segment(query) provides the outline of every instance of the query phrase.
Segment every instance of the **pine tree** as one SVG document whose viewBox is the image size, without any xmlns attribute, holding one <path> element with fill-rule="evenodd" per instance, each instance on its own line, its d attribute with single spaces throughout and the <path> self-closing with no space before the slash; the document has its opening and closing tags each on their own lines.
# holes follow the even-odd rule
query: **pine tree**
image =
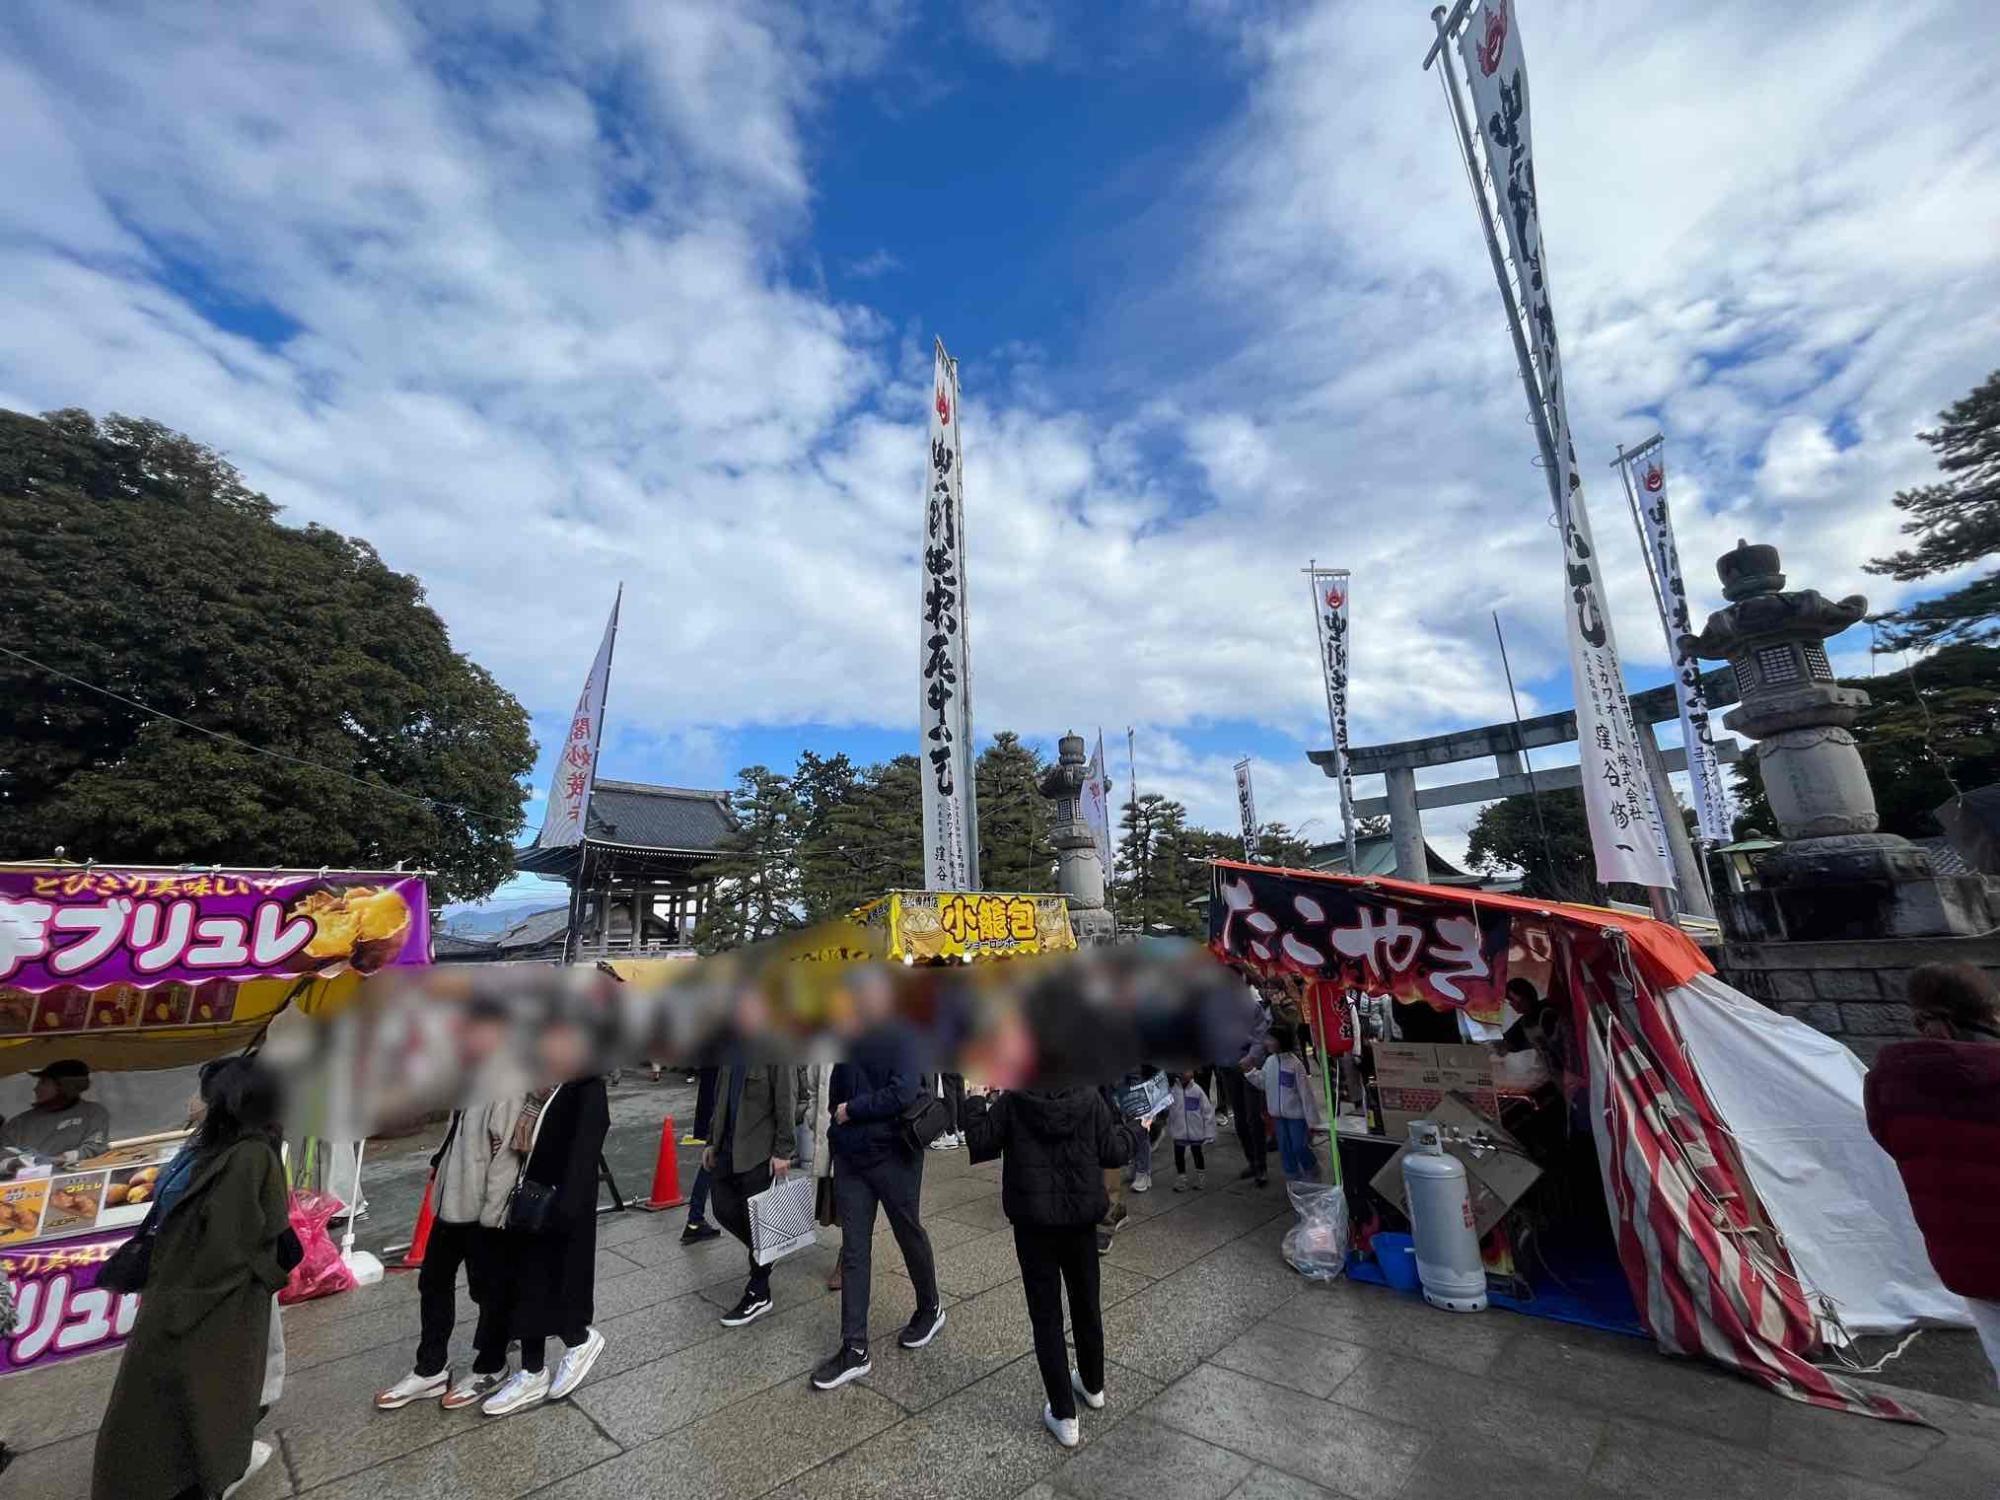
<svg viewBox="0 0 2000 1500">
<path fill-rule="evenodd" d="M 1945 481 L 1899 492 L 1892 503 L 1907 516 L 1901 530 L 1918 538 L 1915 546 L 1869 563 L 1869 571 L 1909 583 L 1949 572 L 2000 553 L 2000 370 L 1940 415 L 1938 428 L 1917 434 L 1935 453 Z M 1891 648 L 1920 647 L 1993 640 L 2000 632 L 2000 570 L 1994 570 L 1957 589 L 1881 616 Z"/>
<path fill-rule="evenodd" d="M 1050 807 L 1037 788 L 1046 767 L 1040 755 L 1011 732 L 1001 731 L 976 762 L 981 885 L 987 890 L 1037 892 L 1054 891 L 1054 853 L 1049 843 Z"/>
<path fill-rule="evenodd" d="M 741 770 L 731 802 L 738 826 L 724 842 L 713 866 L 714 894 L 696 934 L 696 945 L 706 953 L 743 946 L 800 925 L 804 917 L 797 861 L 800 806 L 791 779 L 760 765 Z"/>
</svg>

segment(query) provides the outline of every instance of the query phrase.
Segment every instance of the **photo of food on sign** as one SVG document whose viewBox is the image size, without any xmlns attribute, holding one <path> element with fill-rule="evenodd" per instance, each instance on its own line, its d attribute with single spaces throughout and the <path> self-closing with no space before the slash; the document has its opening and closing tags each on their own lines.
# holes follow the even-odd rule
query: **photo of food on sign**
<svg viewBox="0 0 2000 1500">
<path fill-rule="evenodd" d="M 38 1231 L 51 1183 L 47 1177 L 0 1184 L 0 1245 L 34 1238 Z"/>
<path fill-rule="evenodd" d="M 107 1174 L 100 1170 L 92 1173 L 60 1176 L 50 1180 L 41 1231 L 45 1235 L 82 1226 L 94 1226 L 105 1199 Z"/>
<path fill-rule="evenodd" d="M 309 892 L 291 906 L 288 916 L 310 918 L 315 933 L 294 958 L 291 966 L 302 973 L 347 965 L 366 973 L 396 958 L 407 941 L 412 923 L 412 910 L 403 895 L 391 887 L 354 886 L 345 888 L 324 887 Z"/>
</svg>

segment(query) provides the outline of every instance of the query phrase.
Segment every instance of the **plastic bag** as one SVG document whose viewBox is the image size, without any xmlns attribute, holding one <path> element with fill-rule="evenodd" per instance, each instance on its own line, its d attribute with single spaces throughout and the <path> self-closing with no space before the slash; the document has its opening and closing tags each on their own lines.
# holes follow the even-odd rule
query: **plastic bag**
<svg viewBox="0 0 2000 1500">
<path fill-rule="evenodd" d="M 1301 1274 L 1316 1281 L 1332 1281 L 1344 1275 L 1349 1243 L 1349 1221 L 1345 1190 L 1340 1187 L 1308 1182 L 1287 1182 L 1287 1190 L 1298 1221 L 1286 1232 L 1281 1246 L 1285 1260 Z"/>
<path fill-rule="evenodd" d="M 338 1196 L 323 1191 L 301 1190 L 292 1192 L 289 1207 L 289 1220 L 304 1250 L 304 1258 L 292 1272 L 287 1286 L 278 1293 L 279 1303 L 287 1305 L 350 1290 L 358 1284 L 328 1232 L 328 1222 L 345 1208 Z"/>
</svg>

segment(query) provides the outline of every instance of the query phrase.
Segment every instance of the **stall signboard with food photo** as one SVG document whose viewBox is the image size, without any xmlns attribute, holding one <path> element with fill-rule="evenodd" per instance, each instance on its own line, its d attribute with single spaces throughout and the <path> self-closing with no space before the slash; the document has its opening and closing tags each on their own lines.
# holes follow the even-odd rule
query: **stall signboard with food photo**
<svg viewBox="0 0 2000 1500">
<path fill-rule="evenodd" d="M 51 1244 L 0 1249 L 0 1269 L 14 1289 L 16 1316 L 12 1332 L 0 1338 L 0 1376 L 117 1346 L 129 1335 L 137 1315 L 138 1294 L 119 1294 L 96 1285 L 98 1270 L 129 1236 L 127 1232 Z"/>
<path fill-rule="evenodd" d="M 53 1171 L 43 1166 L 32 1175 L 0 1183 L 0 1247 L 134 1226 L 142 1222 L 149 1208 L 159 1173 L 185 1139 L 176 1133 L 116 1146 L 97 1156 Z"/>
<path fill-rule="evenodd" d="M 886 933 L 886 956 L 893 960 L 912 962 L 1005 958 L 1074 951 L 1077 945 L 1064 898 L 1053 894 L 939 891 L 896 891 L 854 912 L 848 921 Z"/>
<path fill-rule="evenodd" d="M 238 983 L 259 979 L 310 978 L 429 962 L 430 940 L 426 885 L 419 875 L 164 869 L 137 867 L 0 865 L 0 1036 L 228 1021 Z"/>
</svg>

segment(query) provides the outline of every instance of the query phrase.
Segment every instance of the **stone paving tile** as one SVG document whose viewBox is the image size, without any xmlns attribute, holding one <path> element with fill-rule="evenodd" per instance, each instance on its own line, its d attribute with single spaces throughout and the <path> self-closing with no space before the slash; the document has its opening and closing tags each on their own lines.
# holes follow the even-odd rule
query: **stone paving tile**
<svg viewBox="0 0 2000 1500">
<path fill-rule="evenodd" d="M 1105 1500 L 1224 1500 L 1256 1467 L 1248 1458 L 1137 1416 L 1063 1465 L 1053 1477 L 1052 1486 L 1059 1494 Z"/>
<path fill-rule="evenodd" d="M 413 1359 L 418 1331 L 418 1313 L 415 1304 L 398 1301 L 362 1315 L 319 1324 L 302 1331 L 295 1327 L 291 1309 L 285 1309 L 286 1367 L 288 1378 L 315 1367 L 359 1353 L 391 1345 L 401 1347 Z M 469 1338 L 477 1311 L 467 1295 L 459 1299 L 454 1333 Z M 343 1299 L 359 1301 L 363 1293 L 348 1293 Z"/>
<path fill-rule="evenodd" d="M 1582 1480 L 1576 1473 L 1552 1468 L 1515 1456 L 1498 1456 L 1479 1442 L 1462 1441 L 1455 1436 L 1442 1437 L 1416 1464 L 1396 1500 L 1574 1500 L 1615 1500 L 1619 1493 Z M 1706 1499 L 1710 1492 L 1693 1486 L 1673 1491 L 1682 1500 Z"/>
<path fill-rule="evenodd" d="M 1241 1203 L 1218 1199 L 1201 1213 L 1168 1212 L 1149 1219 L 1130 1221 L 1120 1227 L 1106 1263 L 1159 1279 L 1185 1267 L 1268 1220 L 1270 1214 L 1254 1202 Z"/>
<path fill-rule="evenodd" d="M 1099 1286 L 1100 1308 L 1105 1309 L 1136 1296 L 1154 1284 L 1151 1278 L 1106 1264 L 1101 1258 L 1099 1268 Z"/>
<path fill-rule="evenodd" d="M 1018 1285 L 1003 1285 L 975 1297 L 948 1304 L 945 1326 L 930 1344 L 919 1350 L 903 1350 L 890 1338 L 876 1339 L 871 1352 L 873 1369 L 862 1383 L 892 1400 L 907 1412 L 922 1412 L 1032 1350 L 1032 1332 Z"/>
<path fill-rule="evenodd" d="M 1490 1370 L 1524 1320 L 1496 1312 L 1481 1314 L 1452 1314 L 1432 1308 L 1420 1299 L 1377 1288 L 1356 1286 L 1343 1281 L 1324 1286 L 1301 1282 L 1302 1288 L 1283 1309 L 1283 1318 L 1294 1326 L 1353 1345 L 1411 1356 L 1474 1375 Z"/>
<path fill-rule="evenodd" d="M 13 1375 L 0 1381 L 0 1438 L 19 1452 L 96 1432 L 121 1360 L 117 1353 L 105 1352 Z"/>
<path fill-rule="evenodd" d="M 621 1243 L 615 1253 L 641 1267 L 682 1268 L 688 1273 L 707 1279 L 741 1268 L 744 1252 L 740 1244 L 727 1235 L 692 1246 L 682 1246 L 676 1233 L 630 1239 Z"/>
<path fill-rule="evenodd" d="M 832 1392 L 803 1394 L 791 1388 L 773 1388 L 729 1407 L 674 1435 L 649 1442 L 566 1480 L 546 1492 L 551 1500 L 622 1500 L 625 1496 L 656 1500 L 730 1500 L 761 1495 L 904 1419 L 895 1404 L 855 1384 Z"/>
<path fill-rule="evenodd" d="M 295 1378 L 288 1375 L 285 1392 L 265 1425 L 283 1434 L 301 1489 L 309 1489 L 395 1459 L 463 1432 L 468 1424 L 482 1421 L 477 1412 L 446 1413 L 434 1403 L 418 1403 L 395 1412 L 377 1412 L 372 1405 L 372 1395 L 409 1371 L 410 1349 L 403 1345 L 388 1345 L 316 1367 Z"/>
<path fill-rule="evenodd" d="M 1450 1442 L 1492 1455 L 1499 1465 L 1513 1458 L 1571 1476 L 1586 1475 L 1607 1433 L 1608 1421 L 1600 1412 L 1513 1389 L 1506 1379 L 1504 1364 L 1488 1377 L 1476 1377 L 1378 1351 L 1367 1351 L 1355 1371 L 1330 1394 L 1332 1402 L 1394 1420 L 1419 1411 L 1450 1412 Z"/>
<path fill-rule="evenodd" d="M 1214 1364 L 1325 1399 L 1363 1362 L 1365 1350 L 1301 1330 L 1279 1320 L 1261 1322 L 1213 1355 Z"/>
<path fill-rule="evenodd" d="M 1621 1417 L 1612 1420 L 1587 1477 L 1591 1482 L 1619 1494 L 1655 1500 L 1680 1500 L 1697 1494 L 1707 1500 L 1758 1500 L 1771 1492 L 1774 1473 L 1785 1467 L 1769 1455 L 1723 1440 Z M 1744 1389 L 1744 1399 L 1769 1400 Z"/>
<path fill-rule="evenodd" d="M 1230 1496 L 1227 1500 L 1349 1500 L 1331 1491 L 1292 1475 L 1259 1465 Z"/>
<path fill-rule="evenodd" d="M 595 1324 L 607 1341 L 588 1379 L 593 1383 L 605 1381 L 625 1371 L 729 1332 L 720 1325 L 718 1308 L 705 1293 L 694 1293 L 651 1304 Z"/>
<path fill-rule="evenodd" d="M 971 1297 L 1020 1276 L 1011 1229 L 977 1236 L 952 1248 L 950 1255 L 936 1254 L 939 1288 L 958 1297 Z M 879 1243 L 874 1260 L 877 1272 L 886 1267 L 907 1284 L 907 1272 L 892 1242 L 888 1257 L 883 1257 Z"/>
<path fill-rule="evenodd" d="M 988 1194 L 983 1194 L 976 1198 L 970 1198 L 938 1211 L 938 1217 L 951 1219 L 988 1233 L 1010 1227 L 1010 1222 L 999 1199 Z M 928 1220 L 932 1211 L 927 1203 L 924 1210 Z"/>
<path fill-rule="evenodd" d="M 1894 1483 L 1904 1482 L 1897 1476 L 1915 1469 L 1958 1435 L 1906 1424 L 1876 1421 L 1780 1400 L 1769 1414 L 1768 1451 L 1782 1459 Z"/>
<path fill-rule="evenodd" d="M 1663 1355 L 1647 1340 L 1624 1338 L 1525 1318 L 1507 1317 L 1518 1335 L 1505 1354 L 1507 1379 L 1518 1390 L 1563 1403 L 1576 1403 L 1762 1449 L 1777 1409 L 1790 1404 L 1719 1368 Z M 1410 1351 L 1437 1364 L 1453 1362 L 1421 1348 Z"/>
<path fill-rule="evenodd" d="M 458 1436 L 308 1493 L 318 1500 L 456 1500 L 475 1495 L 481 1500 L 513 1500 L 618 1453 L 618 1447 L 568 1402 L 547 1405 L 500 1420 L 470 1414 Z"/>
<path fill-rule="evenodd" d="M 1430 1432 L 1346 1409 L 1227 1370 L 1205 1365 L 1169 1388 L 1143 1412 L 1163 1424 L 1256 1458 L 1270 1466 L 1361 1500 L 1387 1500 L 1396 1495 L 1433 1439 Z"/>
<path fill-rule="evenodd" d="M 1297 1275 L 1281 1265 L 1275 1274 L 1253 1273 L 1234 1274 L 1231 1266 L 1197 1263 L 1153 1285 L 1103 1313 L 1107 1346 L 1118 1358 L 1165 1382 L 1178 1379 L 1240 1336 L 1248 1328 L 1283 1307 L 1296 1292 Z"/>
<path fill-rule="evenodd" d="M 87 1432 L 21 1453 L 0 1478 L 0 1496 L 31 1500 L 89 1500 L 96 1434 Z"/>
</svg>

